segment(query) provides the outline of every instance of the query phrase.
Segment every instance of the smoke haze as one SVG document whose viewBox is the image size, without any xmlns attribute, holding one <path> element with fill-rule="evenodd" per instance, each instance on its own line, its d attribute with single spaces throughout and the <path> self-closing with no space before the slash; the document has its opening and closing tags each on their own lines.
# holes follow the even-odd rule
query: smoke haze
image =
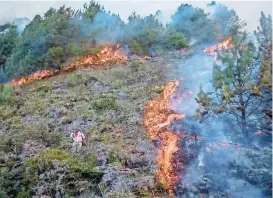
<svg viewBox="0 0 273 198">
<path fill-rule="evenodd" d="M 173 1 L 169 2 L 165 1 L 114 1 L 96 1 L 103 5 L 106 10 L 110 10 L 114 13 L 119 14 L 122 20 L 127 21 L 128 16 L 134 11 L 135 11 L 142 16 L 146 16 L 150 14 L 155 14 L 157 10 L 161 10 L 165 17 L 163 21 L 166 23 L 170 20 L 170 16 L 175 12 L 178 6 L 182 3 L 187 3 L 191 4 L 196 7 L 204 8 L 208 12 L 211 10 L 207 8 L 208 1 L 182 1 L 184 2 L 177 1 Z M 26 17 L 31 19 L 37 14 L 43 15 L 50 7 L 57 8 L 65 4 L 68 8 L 70 6 L 74 9 L 78 9 L 82 8 L 84 3 L 89 1 L 21 1 L 0 1 L 0 24 L 13 21 L 16 18 L 21 18 Z M 234 9 L 242 20 L 245 20 L 247 23 L 247 28 L 250 32 L 254 31 L 259 23 L 260 13 L 262 11 L 267 15 L 272 13 L 272 1 L 217 1 L 217 3 L 221 3 L 227 5 L 230 9 Z"/>
</svg>

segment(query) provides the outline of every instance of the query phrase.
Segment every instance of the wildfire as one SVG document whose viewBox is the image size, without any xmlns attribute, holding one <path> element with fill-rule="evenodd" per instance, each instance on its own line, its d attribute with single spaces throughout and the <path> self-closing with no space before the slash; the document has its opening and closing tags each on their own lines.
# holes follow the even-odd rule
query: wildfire
<svg viewBox="0 0 273 198">
<path fill-rule="evenodd" d="M 234 47 L 234 44 L 232 42 L 232 37 L 229 37 L 225 39 L 225 40 L 220 43 L 216 45 L 214 45 L 205 49 L 204 52 L 209 54 L 213 56 L 215 61 L 217 58 L 217 52 L 215 51 L 220 50 L 224 50 Z"/>
<path fill-rule="evenodd" d="M 85 67 L 91 65 L 102 65 L 107 62 L 123 62 L 127 60 L 127 56 L 124 55 L 120 49 L 120 45 L 119 44 L 115 46 L 106 46 L 96 55 L 88 55 L 82 58 L 82 59 L 62 68 L 63 69 L 57 70 L 46 70 L 38 71 L 28 76 L 25 76 L 18 79 L 14 79 L 12 80 L 12 84 L 13 86 L 17 86 L 30 83 L 36 80 L 39 80 L 53 76 L 59 73 L 73 70 L 78 68 Z"/>
<path fill-rule="evenodd" d="M 38 71 L 34 73 L 31 75 L 24 77 L 23 77 L 19 79 L 13 79 L 12 81 L 12 85 L 15 86 L 26 84 L 32 82 L 36 80 L 40 80 L 47 77 L 52 76 L 55 74 L 55 71 L 51 70 L 41 70 L 43 71 Z"/>
<path fill-rule="evenodd" d="M 153 100 L 148 101 L 145 106 L 144 127 L 147 132 L 150 139 L 160 141 L 159 155 L 157 157 L 157 162 L 159 166 L 159 170 L 157 174 L 157 177 L 160 183 L 167 189 L 168 189 L 170 194 L 173 194 L 174 186 L 179 181 L 175 173 L 176 172 L 174 163 L 174 155 L 178 150 L 177 143 L 181 137 L 174 134 L 169 130 L 172 121 L 181 119 L 186 116 L 183 114 L 173 114 L 171 111 L 171 101 L 175 94 L 176 88 L 178 85 L 178 81 L 172 81 L 167 83 L 159 97 Z"/>
</svg>

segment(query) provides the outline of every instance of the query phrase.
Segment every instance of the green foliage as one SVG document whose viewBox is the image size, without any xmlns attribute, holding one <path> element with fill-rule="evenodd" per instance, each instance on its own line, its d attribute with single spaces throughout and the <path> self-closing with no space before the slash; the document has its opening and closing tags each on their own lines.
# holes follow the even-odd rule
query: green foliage
<svg viewBox="0 0 273 198">
<path fill-rule="evenodd" d="M 92 102 L 92 106 L 97 110 L 102 110 L 108 108 L 112 109 L 116 107 L 116 99 L 115 95 L 111 94 L 103 94 L 100 98 Z"/>
<path fill-rule="evenodd" d="M 13 100 L 12 99 L 13 94 L 13 90 L 11 86 L 7 85 L 0 85 L 0 103 L 1 101 L 5 102 Z"/>
<path fill-rule="evenodd" d="M 73 14 L 73 10 L 70 8 L 65 8 L 64 6 L 56 10 L 52 8 L 45 13 L 44 18 L 38 15 L 27 25 L 15 47 L 16 49 L 12 54 L 9 59 L 4 71 L 10 76 L 30 73 L 30 72 L 47 67 L 46 63 L 44 65 L 46 54 L 48 53 L 47 57 L 51 58 L 52 63 L 57 64 L 62 63 L 63 57 L 66 52 L 60 52 L 62 47 L 71 41 L 71 39 L 77 35 L 77 31 L 74 26 L 70 25 L 69 22 L 70 19 Z"/>
<path fill-rule="evenodd" d="M 169 32 L 171 33 L 167 36 L 165 46 L 168 48 L 172 49 L 172 48 L 176 49 L 180 49 L 188 46 L 187 42 L 184 36 L 184 34 L 177 32 Z"/>
<path fill-rule="evenodd" d="M 6 62 L 10 56 L 12 52 L 16 45 L 16 43 L 18 39 L 18 34 L 15 25 L 11 25 L 10 24 L 9 29 L 6 33 L 2 34 L 0 34 L 0 71 L 5 69 L 4 66 Z"/>
<path fill-rule="evenodd" d="M 214 27 L 212 22 L 208 18 L 208 14 L 206 14 L 203 10 L 199 8 L 195 8 L 191 5 L 187 4 L 181 4 L 173 16 L 170 25 L 170 27 L 176 30 L 176 31 L 184 34 L 186 38 L 190 39 L 191 38 L 197 39 L 201 41 L 206 40 L 210 40 L 214 39 Z"/>
<path fill-rule="evenodd" d="M 129 47 L 131 51 L 135 54 L 142 55 L 147 54 L 147 55 L 151 54 L 151 50 L 155 47 L 159 45 L 160 45 L 160 41 L 162 36 L 163 28 L 162 24 L 158 21 L 154 15 L 150 15 L 145 17 L 142 17 L 134 12 L 127 18 L 129 22 L 125 28 L 125 32 L 127 32 L 126 39 L 125 37 L 125 42 L 129 42 Z"/>
<path fill-rule="evenodd" d="M 108 144 L 111 138 L 111 134 L 107 133 L 105 134 L 103 134 L 101 138 L 102 142 L 106 145 Z"/>
<path fill-rule="evenodd" d="M 156 15 L 151 15 L 144 17 L 133 13 L 129 16 L 127 25 L 122 21 L 119 16 L 105 11 L 104 7 L 92 0 L 89 4 L 84 4 L 83 10 L 72 10 L 72 8 L 63 6 L 58 9 L 50 8 L 43 16 L 37 15 L 34 18 L 26 27 L 20 37 L 17 36 L 15 26 L 11 26 L 9 32 L 0 36 L 0 67 L 2 66 L 1 78 L 11 77 L 21 75 L 26 75 L 40 69 L 53 68 L 59 69 L 64 66 L 78 60 L 83 56 L 90 54 L 97 54 L 101 48 L 97 46 L 106 41 L 110 43 L 120 43 L 129 46 L 131 53 L 139 55 L 151 55 L 155 53 L 161 53 L 165 48 L 169 48 L 179 49 L 188 45 L 183 35 L 184 31 L 172 31 L 173 33 L 168 32 L 169 27 L 164 27 L 158 20 Z"/>
<path fill-rule="evenodd" d="M 40 123 L 41 124 L 36 123 L 26 124 L 28 123 L 21 122 L 21 120 L 15 122 L 16 117 L 15 119 L 14 117 L 12 124 L 10 125 L 10 129 L 12 132 L 12 134 L 8 134 L 2 137 L 0 141 L 0 150 L 3 151 L 8 152 L 13 151 L 20 152 L 25 141 L 29 140 L 33 140 L 42 143 L 43 145 L 50 146 L 54 147 L 59 145 L 61 140 L 61 135 L 60 133 L 55 131 L 49 132 L 48 131 L 48 127 L 46 124 Z"/>
<path fill-rule="evenodd" d="M 246 35 L 238 35 L 235 39 L 236 46 L 219 57 L 222 62 L 222 65 L 214 65 L 213 76 L 212 83 L 215 89 L 215 93 L 204 93 L 201 86 L 197 101 L 202 106 L 202 110 L 197 109 L 195 118 L 201 121 L 209 117 L 211 113 L 216 115 L 225 113 L 225 115 L 232 115 L 239 127 L 239 133 L 247 140 L 251 132 L 255 132 L 255 123 L 251 117 L 252 115 L 262 120 L 263 116 L 259 108 L 262 103 L 264 102 L 261 90 L 257 85 L 258 82 L 253 71 L 258 71 L 254 69 L 256 67 L 254 54 L 255 50 L 252 43 L 247 43 L 243 48 L 241 47 L 244 43 Z M 247 126 L 253 126 L 250 131 Z"/>
<path fill-rule="evenodd" d="M 132 40 L 130 43 L 130 50 L 133 54 L 142 55 L 144 53 L 143 49 L 140 45 L 136 40 Z"/>
<path fill-rule="evenodd" d="M 31 157 L 25 160 L 24 163 L 20 163 L 10 160 L 6 162 L 4 167 L 1 170 L 1 176 L 4 180 L 0 180 L 0 185 L 3 189 L 3 193 L 11 197 L 30 197 L 34 195 L 34 188 L 39 187 L 40 183 L 47 182 L 51 182 L 52 188 L 45 192 L 49 196 L 52 189 L 57 190 L 61 190 L 54 187 L 54 183 L 58 181 L 65 188 L 59 193 L 63 194 L 64 193 L 70 196 L 74 196 L 80 192 L 84 191 L 97 190 L 93 188 L 100 182 L 104 172 L 94 169 L 95 165 L 95 157 L 93 153 L 90 153 L 87 157 L 80 159 L 71 156 L 67 153 L 61 150 L 55 149 L 50 149 L 43 153 L 38 156 Z M 47 172 L 51 172 L 50 181 L 44 180 L 42 176 L 44 176 Z M 59 173 L 63 174 L 63 177 L 60 177 Z M 88 183 L 90 185 L 81 185 Z M 55 172 L 57 168 L 59 171 Z"/>
<path fill-rule="evenodd" d="M 128 17 L 128 23 L 125 24 L 118 15 L 108 12 L 98 3 L 92 0 L 88 4 L 84 4 L 83 9 L 79 10 L 73 10 L 72 8 L 63 6 L 58 9 L 51 8 L 42 16 L 36 15 L 30 23 L 26 27 L 19 38 L 16 31 L 16 27 L 12 25 L 3 26 L 2 28 L 9 27 L 10 29 L 7 33 L 0 35 L 0 66 L 2 70 L 0 73 L 2 81 L 10 77 L 29 74 L 37 70 L 48 68 L 60 68 L 75 61 L 88 54 L 97 54 L 101 48 L 97 46 L 107 43 L 121 43 L 123 46 L 128 45 L 131 53 L 139 55 L 152 55 L 161 53 L 165 50 L 176 49 L 180 49 L 188 46 L 192 38 L 198 41 L 210 41 L 215 40 L 216 35 L 224 36 L 228 34 L 235 35 L 240 32 L 245 22 L 241 22 L 235 12 L 224 7 L 218 6 L 217 9 L 223 12 L 221 16 L 208 19 L 208 15 L 202 9 L 193 7 L 187 4 L 181 4 L 172 17 L 169 25 L 163 26 L 159 20 L 160 16 L 160 11 L 153 15 L 142 17 L 134 12 Z M 268 81 L 267 73 L 264 79 L 266 84 Z M 225 31 L 223 27 L 226 27 Z"/>
<path fill-rule="evenodd" d="M 67 46 L 63 47 L 56 47 L 50 48 L 46 55 L 45 55 L 47 60 L 47 64 L 50 66 L 51 65 L 56 67 L 59 68 L 63 65 L 71 54 L 70 50 L 71 49 Z"/>
<path fill-rule="evenodd" d="M 83 82 L 83 79 L 81 73 L 79 73 L 76 71 L 75 71 L 68 76 L 67 77 L 65 80 L 65 85 L 66 83 L 67 87 L 72 87 L 79 84 Z"/>
<path fill-rule="evenodd" d="M 86 18 L 91 19 L 89 20 L 93 21 L 95 17 L 99 12 L 103 12 L 104 11 L 104 7 L 92 0 L 87 5 L 85 2 L 84 6 L 84 10 L 79 12 L 78 14 L 83 13 L 82 15 Z"/>
<path fill-rule="evenodd" d="M 261 87 L 267 90 L 272 92 L 272 18 L 270 14 L 267 18 L 263 12 L 261 12 L 260 25 L 260 27 L 258 27 L 258 31 L 254 32 L 259 43 L 259 49 L 261 58 L 260 75 L 259 73 L 261 80 Z"/>
</svg>

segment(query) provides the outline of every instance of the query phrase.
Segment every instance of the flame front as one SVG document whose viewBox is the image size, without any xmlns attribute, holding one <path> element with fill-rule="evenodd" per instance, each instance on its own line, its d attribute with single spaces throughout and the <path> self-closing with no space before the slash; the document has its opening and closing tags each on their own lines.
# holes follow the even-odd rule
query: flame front
<svg viewBox="0 0 273 198">
<path fill-rule="evenodd" d="M 224 50 L 234 47 L 234 44 L 232 42 L 232 37 L 227 37 L 229 38 L 223 39 L 225 40 L 220 43 L 216 45 L 214 45 L 205 49 L 204 52 L 209 54 L 213 56 L 215 61 L 217 58 L 217 52 L 215 51 L 220 50 Z"/>
<path fill-rule="evenodd" d="M 170 194 L 173 194 L 175 185 L 179 180 L 176 173 L 174 162 L 174 155 L 178 150 L 177 144 L 180 138 L 169 130 L 172 121 L 182 119 L 186 116 L 183 114 L 173 114 L 171 111 L 171 99 L 175 96 L 176 92 L 176 88 L 179 84 L 178 81 L 172 81 L 167 83 L 159 97 L 153 100 L 148 101 L 145 106 L 144 123 L 144 127 L 147 132 L 150 139 L 153 140 L 160 141 L 159 153 L 157 157 L 157 161 L 159 168 L 157 175 L 158 181 L 168 190 Z"/>
<path fill-rule="evenodd" d="M 12 81 L 12 85 L 14 86 L 26 84 L 32 82 L 36 80 L 40 80 L 47 77 L 52 76 L 56 73 L 52 70 L 41 70 L 43 71 L 38 71 L 34 73 L 33 74 L 26 77 L 23 77 L 19 79 L 13 79 Z"/>
<path fill-rule="evenodd" d="M 102 65 L 107 62 L 123 62 L 127 60 L 127 56 L 124 55 L 120 49 L 120 45 L 119 44 L 115 46 L 106 46 L 96 55 L 88 55 L 84 57 L 80 60 L 73 63 L 59 70 L 46 70 L 38 71 L 28 76 L 22 77 L 18 79 L 14 79 L 12 80 L 12 84 L 13 86 L 17 86 L 30 83 L 36 80 L 39 80 L 53 76 L 61 72 L 64 72 L 73 70 L 78 68 L 85 67 L 91 65 Z"/>
</svg>

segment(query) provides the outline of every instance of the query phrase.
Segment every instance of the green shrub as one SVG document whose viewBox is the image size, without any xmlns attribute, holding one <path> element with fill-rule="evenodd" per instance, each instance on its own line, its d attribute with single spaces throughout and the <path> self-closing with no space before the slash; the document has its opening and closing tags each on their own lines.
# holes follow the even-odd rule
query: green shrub
<svg viewBox="0 0 273 198">
<path fill-rule="evenodd" d="M 14 117 L 16 114 L 17 109 L 16 105 L 10 104 L 6 104 L 4 105 L 0 105 L 0 119 L 3 120 Z"/>
<path fill-rule="evenodd" d="M 167 37 L 166 42 L 165 44 L 167 48 L 169 48 L 180 49 L 188 46 L 187 42 L 183 34 L 178 32 L 174 32 L 170 34 L 171 35 Z"/>
<path fill-rule="evenodd" d="M 130 50 L 133 54 L 142 55 L 143 55 L 144 52 L 143 49 L 136 40 L 132 40 L 130 43 Z"/>
<path fill-rule="evenodd" d="M 95 157 L 93 153 L 90 153 L 87 157 L 79 159 L 71 156 L 63 150 L 54 149 L 50 149 L 39 156 L 34 156 L 27 159 L 22 163 L 17 164 L 17 162 L 13 161 L 7 161 L 4 167 L 0 169 L 1 175 L 0 185 L 2 189 L 0 197 L 30 197 L 34 196 L 34 190 L 40 182 L 43 182 L 42 177 L 40 177 L 41 174 L 45 174 L 45 172 L 53 172 L 56 162 L 60 168 L 61 166 L 64 177 L 62 177 L 55 175 L 50 176 L 50 180 L 45 181 L 55 185 L 55 180 L 59 180 L 61 186 L 64 186 L 64 196 L 70 196 L 74 197 L 80 193 L 84 191 L 98 191 L 98 185 L 102 178 L 104 172 L 94 169 L 95 165 Z M 50 190 L 59 190 L 53 186 Z M 50 192 L 44 195 L 51 196 Z"/>
<path fill-rule="evenodd" d="M 103 134 L 101 138 L 102 142 L 106 145 L 108 144 L 111 138 L 111 135 L 108 133 L 104 134 Z"/>
<path fill-rule="evenodd" d="M 65 85 L 66 83 L 67 87 L 71 87 L 74 86 L 83 82 L 83 77 L 81 73 L 76 71 L 72 72 L 74 73 L 69 74 L 65 80 Z"/>
<path fill-rule="evenodd" d="M 98 99 L 92 102 L 92 106 L 97 110 L 102 110 L 107 108 L 112 109 L 116 107 L 116 97 L 112 94 L 104 94 L 106 95 L 102 95 L 101 98 Z"/>
<path fill-rule="evenodd" d="M 0 85 L 0 101 L 10 101 L 12 100 L 13 92 L 12 86 L 8 85 L 3 85 L 5 86 Z"/>
</svg>

